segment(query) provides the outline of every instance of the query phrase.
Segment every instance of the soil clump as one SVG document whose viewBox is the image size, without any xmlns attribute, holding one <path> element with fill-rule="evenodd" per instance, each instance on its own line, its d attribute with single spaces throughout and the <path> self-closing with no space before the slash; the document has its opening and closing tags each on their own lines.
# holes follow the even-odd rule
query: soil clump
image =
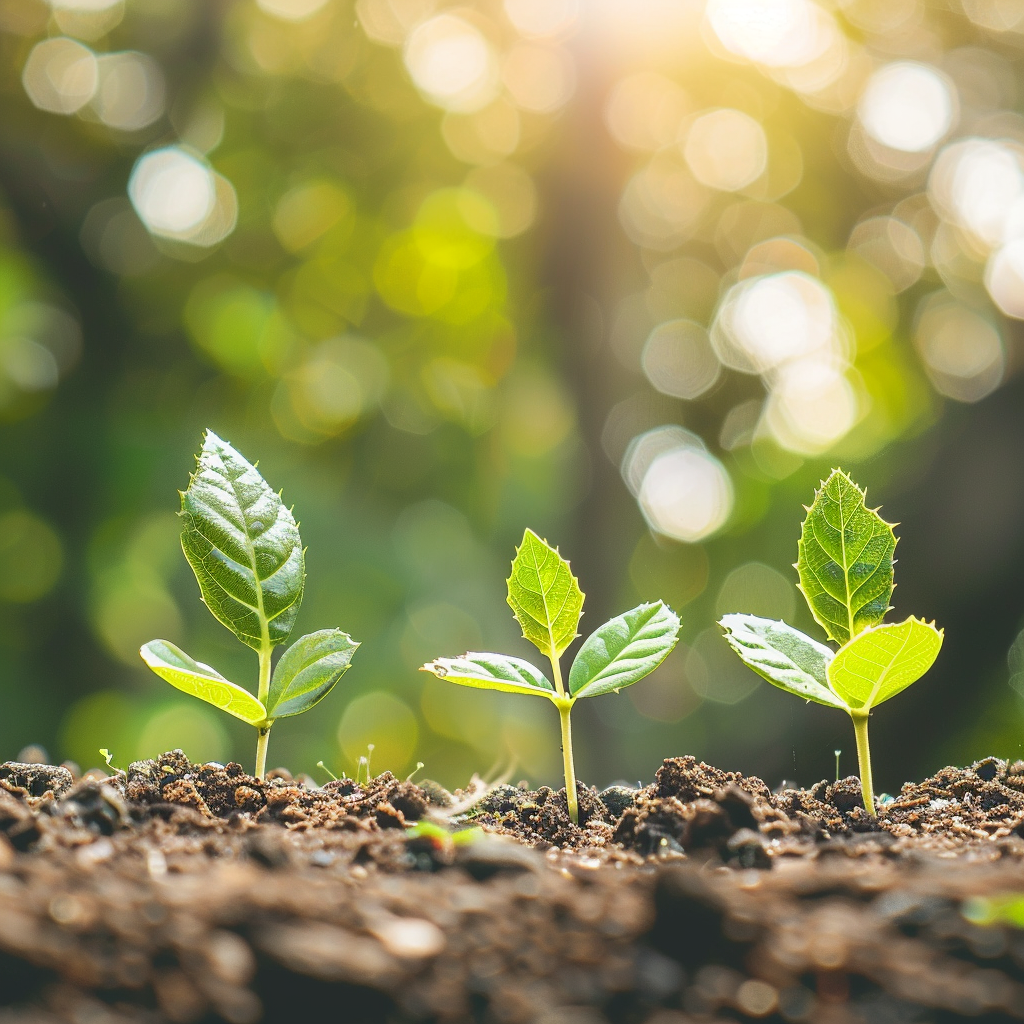
<svg viewBox="0 0 1024 1024">
<path fill-rule="evenodd" d="M 91 772 L 78 780 L 67 767 L 8 762 L 0 767 L 0 1024 L 94 1024 L 291 1021 L 323 1016 L 355 1024 L 689 1024 L 757 1019 L 811 1024 L 1024 1019 L 1024 929 L 1024 905 L 1012 901 L 1024 888 L 1024 764 L 988 758 L 967 768 L 948 768 L 881 801 L 877 820 L 863 810 L 856 778 L 773 792 L 764 782 L 683 757 L 666 760 L 649 787 L 579 788 L 580 824 L 569 821 L 563 791 L 506 785 L 448 793 L 434 783 L 401 782 L 388 772 L 361 784 L 347 778 L 319 787 L 279 769 L 260 782 L 237 765 L 195 765 L 173 752 L 111 774 Z"/>
</svg>

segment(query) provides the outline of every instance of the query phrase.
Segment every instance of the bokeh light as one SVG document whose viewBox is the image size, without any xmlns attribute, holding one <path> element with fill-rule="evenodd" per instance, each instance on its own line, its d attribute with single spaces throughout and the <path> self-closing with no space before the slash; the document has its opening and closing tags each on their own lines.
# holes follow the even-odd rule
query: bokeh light
<svg viewBox="0 0 1024 1024">
<path fill-rule="evenodd" d="M 686 399 L 695 399 L 713 387 L 721 374 L 721 365 L 712 347 L 706 330 L 695 322 L 683 319 L 676 319 L 661 324 L 652 331 L 644 347 L 642 358 L 643 369 L 653 386 L 663 393 Z"/>
<path fill-rule="evenodd" d="M 104 55 L 98 58 L 98 85 L 92 98 L 92 106 L 100 120 L 111 128 L 123 131 L 137 131 L 146 127 L 161 117 L 165 108 L 165 83 L 162 71 L 158 64 L 144 53 L 124 52 Z"/>
<path fill-rule="evenodd" d="M 374 691 L 357 697 L 348 704 L 337 728 L 337 741 L 345 758 L 353 772 L 361 757 L 371 756 L 371 770 L 376 774 L 386 769 L 398 773 L 410 766 L 418 737 L 418 724 L 416 716 L 407 704 L 389 691 Z M 371 743 L 374 748 L 371 755 L 368 748 Z"/>
<path fill-rule="evenodd" d="M 26 92 L 35 106 L 51 113 L 71 114 L 81 110 L 95 95 L 99 81 L 99 66 L 95 54 L 83 44 L 69 38 L 59 37 L 39 42 L 32 50 L 24 66 L 22 81 Z"/>
<path fill-rule="evenodd" d="M 17 604 L 29 603 L 40 599 L 54 587 L 60 575 L 63 563 L 63 550 L 60 538 L 50 525 L 39 517 L 25 510 L 15 510 L 0 516 L 0 600 Z"/>
<path fill-rule="evenodd" d="M 940 393 L 963 402 L 979 401 L 1001 384 L 1005 367 L 1004 345 L 999 331 L 989 319 L 956 300 L 948 293 L 940 292 L 928 296 L 919 308 L 915 334 L 915 341 L 926 369 L 935 387 Z"/>
<path fill-rule="evenodd" d="M 446 109 L 465 112 L 479 109 L 487 104 L 495 94 L 498 82 L 498 69 L 492 48 L 480 30 L 463 18 L 452 14 L 441 14 L 418 26 L 410 35 L 405 47 L 405 63 L 415 84 L 430 101 Z"/>
<path fill-rule="evenodd" d="M 867 133 L 879 143 L 892 149 L 912 153 L 916 153 L 933 148 L 951 129 L 955 113 L 955 98 L 948 81 L 932 67 L 912 62 L 895 62 L 881 68 L 872 75 L 861 96 L 858 106 L 858 116 Z"/>
<path fill-rule="evenodd" d="M 227 180 L 213 171 L 198 157 L 179 147 L 170 146 L 147 154 L 138 161 L 129 180 L 128 194 L 139 217 L 151 233 L 160 237 L 205 247 L 215 245 L 234 230 L 237 216 L 237 203 L 234 190 Z"/>
<path fill-rule="evenodd" d="M 764 131 L 756 120 L 741 111 L 730 109 L 720 109 L 702 115 L 694 120 L 687 130 L 684 152 L 687 163 L 695 178 L 704 185 L 726 191 L 736 191 L 750 184 L 762 174 L 767 164 L 767 142 Z"/>
</svg>

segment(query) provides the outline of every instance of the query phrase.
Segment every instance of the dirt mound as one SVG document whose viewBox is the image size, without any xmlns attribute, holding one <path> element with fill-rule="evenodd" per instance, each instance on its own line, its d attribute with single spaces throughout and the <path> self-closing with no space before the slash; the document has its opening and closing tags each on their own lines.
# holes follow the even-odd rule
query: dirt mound
<svg viewBox="0 0 1024 1024">
<path fill-rule="evenodd" d="M 360 786 L 348 779 L 318 787 L 280 771 L 260 782 L 235 765 L 193 765 L 176 751 L 109 776 L 77 779 L 63 766 L 0 765 L 0 1024 L 190 1024 L 288 1022 L 323 1016 L 357 1024 L 684 1024 L 762 1019 L 800 1024 L 1024 1018 L 1024 934 L 1006 922 L 981 926 L 963 915 L 965 903 L 1022 891 L 1024 766 L 988 759 L 965 769 L 948 768 L 882 802 L 878 820 L 865 815 L 855 778 L 773 794 L 764 782 L 681 757 L 667 760 L 647 788 L 580 789 L 580 825 L 569 822 L 563 792 L 514 785 L 450 794 L 432 782 L 418 786 L 384 774 Z"/>
</svg>

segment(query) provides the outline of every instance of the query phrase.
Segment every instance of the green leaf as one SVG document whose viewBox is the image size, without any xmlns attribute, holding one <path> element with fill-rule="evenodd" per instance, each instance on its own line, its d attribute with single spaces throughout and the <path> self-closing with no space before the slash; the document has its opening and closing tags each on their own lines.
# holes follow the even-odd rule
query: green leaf
<svg viewBox="0 0 1024 1024">
<path fill-rule="evenodd" d="M 719 623 L 725 631 L 725 638 L 746 665 L 773 685 L 802 698 L 845 710 L 847 706 L 828 686 L 827 669 L 834 656 L 832 650 L 783 622 L 744 614 L 728 614 Z"/>
<path fill-rule="evenodd" d="M 196 471 L 182 497 L 182 515 L 185 520 L 181 545 L 200 585 L 204 601 L 217 619 L 254 650 L 284 643 L 293 627 L 303 593 L 304 575 L 303 549 L 292 513 L 248 461 L 211 431 L 207 431 Z"/>
<path fill-rule="evenodd" d="M 803 523 L 797 562 L 801 589 L 815 619 L 835 642 L 843 644 L 867 627 L 879 623 L 888 610 L 893 587 L 893 556 L 896 540 L 892 527 L 866 506 L 864 493 L 843 471 L 836 469 L 821 485 Z"/>
<path fill-rule="evenodd" d="M 555 694 L 553 685 L 537 668 L 523 660 L 499 654 L 469 652 L 458 658 L 439 658 L 425 665 L 421 669 L 447 681 L 476 688 L 531 694 L 551 697 Z"/>
<path fill-rule="evenodd" d="M 576 697 L 588 697 L 619 690 L 640 680 L 659 666 L 676 645 L 680 621 L 678 616 L 661 601 L 650 604 L 643 604 L 608 621 L 587 638 L 581 647 L 571 667 L 568 683 L 570 693 Z"/>
<path fill-rule="evenodd" d="M 283 653 L 274 670 L 267 699 L 267 717 L 272 720 L 299 714 L 307 710 L 326 696 L 350 666 L 352 657 L 359 644 L 341 630 L 336 628 L 321 630 L 301 637 Z"/>
<path fill-rule="evenodd" d="M 852 709 L 866 712 L 906 688 L 927 672 L 937 657 L 943 640 L 943 632 L 930 623 L 911 617 L 901 623 L 870 627 L 841 648 L 836 654 L 828 669 L 829 683 Z"/>
<path fill-rule="evenodd" d="M 508 580 L 508 602 L 522 628 L 524 637 L 535 645 L 545 655 L 556 660 L 576 637 L 584 599 L 577 580 L 572 574 L 568 562 L 531 530 L 527 529 L 512 565 L 512 572 Z"/>
<path fill-rule="evenodd" d="M 176 688 L 199 698 L 254 726 L 260 726 L 267 717 L 265 709 L 258 699 L 248 691 L 226 679 L 209 666 L 196 661 L 173 644 L 163 640 L 154 640 L 144 645 L 140 650 L 141 657 L 155 673 Z"/>
</svg>

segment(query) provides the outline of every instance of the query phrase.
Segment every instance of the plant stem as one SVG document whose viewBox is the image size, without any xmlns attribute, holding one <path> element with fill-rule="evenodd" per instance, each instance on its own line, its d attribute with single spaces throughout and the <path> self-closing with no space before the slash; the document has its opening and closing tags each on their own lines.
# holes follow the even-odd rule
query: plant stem
<svg viewBox="0 0 1024 1024">
<path fill-rule="evenodd" d="M 872 817 L 876 816 L 873 794 L 873 785 L 868 734 L 868 713 L 851 713 L 855 733 L 863 801 L 865 809 Z"/>
<path fill-rule="evenodd" d="M 258 736 L 255 773 L 257 778 L 262 780 L 265 774 L 267 750 L 268 746 L 271 723 L 259 728 L 258 731 Z"/>
<path fill-rule="evenodd" d="M 265 707 L 268 700 L 271 676 L 271 662 L 272 648 L 269 641 L 268 630 L 264 624 L 264 633 L 263 642 L 258 653 L 259 661 L 259 672 L 258 699 Z M 262 779 L 266 769 L 266 760 L 270 729 L 274 722 L 270 721 L 258 728 L 258 738 L 255 774 L 257 779 Z"/>
<path fill-rule="evenodd" d="M 573 757 L 570 715 L 573 699 L 564 699 L 557 702 L 560 717 L 561 733 L 561 740 L 568 812 L 573 823 L 578 825 L 578 800 Z"/>
<path fill-rule="evenodd" d="M 573 758 L 570 713 L 575 698 L 566 696 L 558 657 L 553 649 L 549 654 L 557 696 L 553 701 L 558 709 L 560 717 L 562 754 L 568 812 L 573 823 L 578 825 L 578 800 Z"/>
</svg>

